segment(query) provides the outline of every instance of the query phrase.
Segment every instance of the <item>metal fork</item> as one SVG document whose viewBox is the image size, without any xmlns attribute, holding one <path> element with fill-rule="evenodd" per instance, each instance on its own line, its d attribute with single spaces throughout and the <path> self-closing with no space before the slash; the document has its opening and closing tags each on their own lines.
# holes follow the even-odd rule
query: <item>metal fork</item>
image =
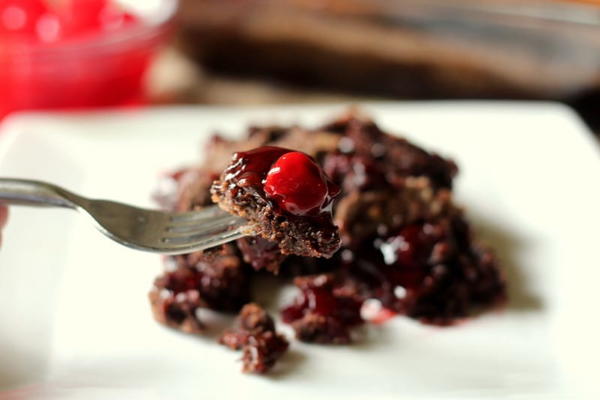
<svg viewBox="0 0 600 400">
<path fill-rule="evenodd" d="M 139 250 L 165 254 L 179 254 L 207 249 L 245 236 L 243 227 L 248 223 L 245 219 L 229 214 L 215 206 L 208 207 L 199 211 L 178 213 L 144 209 L 112 201 L 91 199 L 78 195 L 52 184 L 39 181 L 18 179 L 0 178 L 0 202 L 17 205 L 58 207 L 74 209 L 89 216 L 101 232 L 118 243 Z"/>
</svg>

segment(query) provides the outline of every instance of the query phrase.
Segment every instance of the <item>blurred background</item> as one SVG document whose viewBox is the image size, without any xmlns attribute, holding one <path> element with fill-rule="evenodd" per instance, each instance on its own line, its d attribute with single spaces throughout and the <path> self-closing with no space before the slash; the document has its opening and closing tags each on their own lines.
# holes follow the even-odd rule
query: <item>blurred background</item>
<svg viewBox="0 0 600 400">
<path fill-rule="evenodd" d="M 151 0 L 0 0 L 0 117 L 22 109 L 77 109 L 109 106 L 136 107 L 151 104 L 261 104 L 398 99 L 522 99 L 560 101 L 573 107 L 596 133 L 600 133 L 600 0 L 532 0 Z"/>
</svg>

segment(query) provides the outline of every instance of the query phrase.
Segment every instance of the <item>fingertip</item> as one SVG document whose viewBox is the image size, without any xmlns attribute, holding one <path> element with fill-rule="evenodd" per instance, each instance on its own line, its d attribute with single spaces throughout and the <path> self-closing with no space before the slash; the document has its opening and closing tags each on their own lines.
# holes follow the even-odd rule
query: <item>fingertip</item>
<svg viewBox="0 0 600 400">
<path fill-rule="evenodd" d="M 8 207 L 5 205 L 0 204 L 0 228 L 4 227 L 6 225 L 8 218 Z"/>
</svg>

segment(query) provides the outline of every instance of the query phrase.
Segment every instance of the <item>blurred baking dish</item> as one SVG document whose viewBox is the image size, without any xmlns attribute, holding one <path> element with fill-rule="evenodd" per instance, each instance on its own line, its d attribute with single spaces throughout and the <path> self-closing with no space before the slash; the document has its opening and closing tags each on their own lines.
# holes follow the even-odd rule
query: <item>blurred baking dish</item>
<svg viewBox="0 0 600 400">
<path fill-rule="evenodd" d="M 228 74 L 262 76 L 295 84 L 353 92 L 397 96 L 424 97 L 461 97 L 566 98 L 600 86 L 600 2 L 489 0 L 484 2 L 472 0 L 238 0 L 182 0 L 180 14 L 181 40 L 187 52 L 209 69 Z"/>
</svg>

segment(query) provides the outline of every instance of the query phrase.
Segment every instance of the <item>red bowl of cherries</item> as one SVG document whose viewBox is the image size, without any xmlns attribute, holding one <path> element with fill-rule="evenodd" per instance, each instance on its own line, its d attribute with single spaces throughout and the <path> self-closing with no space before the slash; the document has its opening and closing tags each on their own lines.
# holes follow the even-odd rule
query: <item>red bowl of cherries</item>
<svg viewBox="0 0 600 400">
<path fill-rule="evenodd" d="M 144 102 L 144 76 L 153 57 L 169 30 L 170 23 L 176 11 L 176 0 L 155 0 L 142 2 L 107 0 L 0 0 L 0 118 L 13 111 L 28 109 L 66 109 L 139 104 Z"/>
</svg>

